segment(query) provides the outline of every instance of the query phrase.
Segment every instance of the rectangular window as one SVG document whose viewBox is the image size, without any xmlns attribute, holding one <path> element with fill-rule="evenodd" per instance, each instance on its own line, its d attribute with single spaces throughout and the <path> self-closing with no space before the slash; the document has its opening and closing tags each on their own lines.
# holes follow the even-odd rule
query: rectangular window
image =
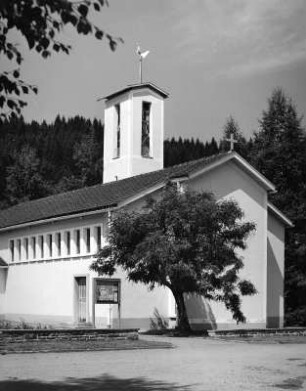
<svg viewBox="0 0 306 391">
<path fill-rule="evenodd" d="M 44 236 L 42 235 L 40 236 L 39 237 L 39 241 L 40 253 L 40 257 L 43 258 L 44 258 Z"/>
<path fill-rule="evenodd" d="M 143 157 L 149 157 L 150 155 L 150 121 L 151 103 L 149 102 L 143 102 L 142 105 L 142 124 L 141 145 L 141 153 Z"/>
<path fill-rule="evenodd" d="M 70 231 L 67 231 L 66 234 L 66 241 L 67 251 L 67 255 L 70 255 L 71 253 L 71 236 Z"/>
<path fill-rule="evenodd" d="M 18 255 L 18 259 L 21 260 L 21 239 L 18 239 L 17 242 Z"/>
<path fill-rule="evenodd" d="M 53 253 L 52 248 L 53 241 L 52 234 L 48 234 L 48 241 L 49 253 L 49 257 L 52 257 Z"/>
<path fill-rule="evenodd" d="M 32 240 L 32 249 L 33 259 L 37 258 L 36 257 L 36 237 L 32 237 L 31 242 Z"/>
<path fill-rule="evenodd" d="M 97 250 L 99 251 L 101 248 L 102 243 L 101 242 L 101 234 L 102 234 L 101 230 L 101 226 L 96 226 L 98 227 L 95 227 L 96 232 L 96 236 Z"/>
<path fill-rule="evenodd" d="M 89 253 L 90 253 L 91 249 L 90 243 L 91 235 L 90 228 L 86 228 L 85 230 L 86 240 L 86 252 Z"/>
<path fill-rule="evenodd" d="M 14 240 L 10 240 L 10 253 L 11 261 L 14 262 L 15 258 L 15 253 Z"/>
<path fill-rule="evenodd" d="M 57 247 L 57 254 L 60 258 L 61 254 L 61 233 L 57 233 L 56 235 Z"/>
<path fill-rule="evenodd" d="M 81 246 L 80 239 L 80 230 L 76 230 L 75 232 L 75 236 L 76 252 L 78 254 L 80 254 L 80 244 Z"/>
<path fill-rule="evenodd" d="M 120 152 L 121 134 L 121 117 L 120 104 L 116 104 L 115 107 L 115 112 L 116 116 L 115 123 L 115 143 L 114 154 L 114 158 L 119 158 L 120 156 Z"/>
<path fill-rule="evenodd" d="M 25 257 L 27 261 L 29 257 L 29 239 L 27 238 L 24 239 L 25 253 Z"/>
</svg>

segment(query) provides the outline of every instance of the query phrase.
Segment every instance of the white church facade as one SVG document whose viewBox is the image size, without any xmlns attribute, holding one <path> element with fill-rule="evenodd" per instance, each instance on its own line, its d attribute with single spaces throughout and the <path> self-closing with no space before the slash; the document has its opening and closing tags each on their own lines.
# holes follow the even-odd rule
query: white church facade
<svg viewBox="0 0 306 391">
<path fill-rule="evenodd" d="M 229 152 L 163 169 L 164 103 L 167 93 L 151 83 L 144 83 L 129 86 L 105 98 L 104 184 L 97 185 L 20 204 L 0 212 L 0 317 L 9 320 L 53 325 L 63 327 L 87 325 L 98 327 L 148 329 L 155 309 L 174 326 L 176 316 L 174 299 L 168 288 L 156 288 L 151 292 L 146 285 L 129 283 L 123 273 L 119 272 L 112 277 L 100 276 L 89 268 L 98 250 L 107 243 L 108 227 L 113 214 L 119 209 L 124 207 L 134 210 L 142 207 L 148 195 L 158 197 L 161 190 L 169 180 L 197 191 L 212 191 L 218 199 L 230 198 L 236 200 L 245 213 L 245 220 L 256 222 L 256 230 L 248 239 L 247 248 L 242 254 L 245 266 L 241 273 L 255 285 L 258 294 L 243 298 L 242 309 L 247 319 L 246 324 L 237 327 L 282 327 L 284 314 L 284 243 L 285 227 L 291 225 L 290 221 L 268 201 L 268 194 L 275 191 L 275 186 L 235 152 Z M 186 296 L 187 312 L 193 328 L 233 328 L 237 326 L 231 315 L 221 303 L 208 302 L 200 297 Z"/>
</svg>

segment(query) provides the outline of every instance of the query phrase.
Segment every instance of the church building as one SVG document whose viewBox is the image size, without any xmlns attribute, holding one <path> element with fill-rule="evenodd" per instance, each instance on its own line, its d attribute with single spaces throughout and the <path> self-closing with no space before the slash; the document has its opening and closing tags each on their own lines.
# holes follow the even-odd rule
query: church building
<svg viewBox="0 0 306 391">
<path fill-rule="evenodd" d="M 91 271 L 90 266 L 98 250 L 107 243 L 108 229 L 113 213 L 124 207 L 130 210 L 139 210 L 144 204 L 147 196 L 157 197 L 169 180 L 192 190 L 213 192 L 218 199 L 235 199 L 245 214 L 245 219 L 256 223 L 256 231 L 248 238 L 247 249 L 242 252 L 245 266 L 241 273 L 242 277 L 251 280 L 257 289 L 257 295 L 242 298 L 242 310 L 247 320 L 246 324 L 237 324 L 222 303 L 209 302 L 199 296 L 186 295 L 187 311 L 192 327 L 198 329 L 247 327 L 251 328 L 282 327 L 284 314 L 284 236 L 286 226 L 291 226 L 291 221 L 269 202 L 269 193 L 276 191 L 274 185 L 234 151 L 224 153 L 167 168 L 163 168 L 164 116 L 164 102 L 168 97 L 168 93 L 150 82 L 131 85 L 105 97 L 104 184 L 96 185 L 19 204 L 0 212 L 0 318 L 12 321 L 21 321 L 57 327 L 77 327 L 87 325 L 103 328 L 124 328 L 135 327 L 145 330 L 150 328 L 150 321 L 156 308 L 171 326 L 175 326 L 176 312 L 175 303 L 171 292 L 166 288 L 156 288 L 151 292 L 146 285 L 130 283 L 122 271 L 110 278 Z"/>
</svg>

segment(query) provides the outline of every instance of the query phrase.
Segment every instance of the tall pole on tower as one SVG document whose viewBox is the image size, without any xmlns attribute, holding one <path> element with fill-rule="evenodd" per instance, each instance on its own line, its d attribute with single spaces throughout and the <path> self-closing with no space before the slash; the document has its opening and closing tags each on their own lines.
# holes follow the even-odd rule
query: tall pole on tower
<svg viewBox="0 0 306 391">
<path fill-rule="evenodd" d="M 141 85 L 142 83 L 142 58 L 140 55 L 139 62 L 139 79 Z"/>
<path fill-rule="evenodd" d="M 136 51 L 137 56 L 138 54 L 139 60 L 139 83 L 142 84 L 143 80 L 143 73 L 142 66 L 143 60 L 150 52 L 151 51 L 146 51 L 142 52 L 139 45 L 138 44 Z"/>
</svg>

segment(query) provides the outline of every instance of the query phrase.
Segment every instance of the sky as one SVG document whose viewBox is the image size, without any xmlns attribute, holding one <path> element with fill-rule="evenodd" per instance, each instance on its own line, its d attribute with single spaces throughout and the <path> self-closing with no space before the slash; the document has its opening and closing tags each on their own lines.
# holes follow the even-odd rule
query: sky
<svg viewBox="0 0 306 391">
<path fill-rule="evenodd" d="M 61 40 L 74 46 L 69 56 L 56 53 L 46 60 L 29 51 L 24 43 L 20 42 L 24 58 L 22 66 L 22 78 L 37 85 L 39 89 L 39 95 L 29 97 L 28 104 L 23 113 L 26 120 L 53 121 L 58 114 L 68 117 L 79 115 L 89 118 L 97 118 L 103 121 L 104 107 L 97 99 L 138 81 L 138 60 L 135 50 L 138 43 L 143 50 L 151 50 L 144 62 L 143 69 L 144 81 L 151 81 L 171 94 L 165 105 L 165 137 L 198 138 L 203 141 L 221 137 L 223 126 L 230 115 L 234 117 L 246 137 L 250 137 L 258 128 L 260 117 L 274 88 L 281 87 L 293 99 L 300 115 L 306 115 L 306 0 L 113 0 L 109 0 L 109 7 L 103 7 L 101 13 L 92 12 L 91 19 L 95 24 L 112 35 L 122 37 L 124 41 L 113 53 L 109 48 L 106 40 L 98 41 L 92 36 L 80 36 L 71 28 L 65 29 L 61 35 Z"/>
</svg>

